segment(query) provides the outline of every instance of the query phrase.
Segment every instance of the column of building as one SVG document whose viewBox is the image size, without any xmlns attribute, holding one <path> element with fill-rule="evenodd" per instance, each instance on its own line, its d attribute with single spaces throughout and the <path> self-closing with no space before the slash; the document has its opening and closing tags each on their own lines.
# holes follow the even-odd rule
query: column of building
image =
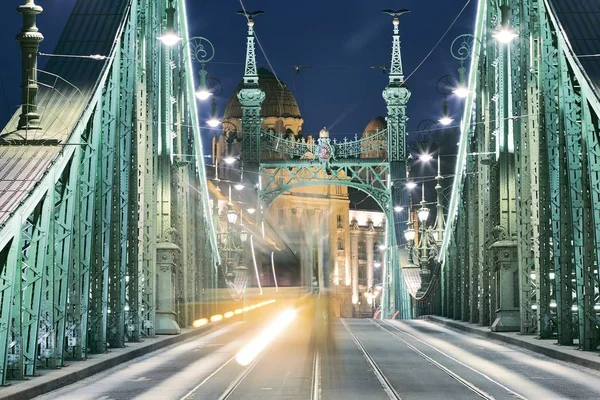
<svg viewBox="0 0 600 400">
<path fill-rule="evenodd" d="M 366 253 L 367 263 L 366 267 L 367 287 L 368 288 L 372 287 L 374 283 L 374 241 L 375 231 L 372 220 L 369 220 L 367 230 L 365 233 L 366 239 Z"/>
<path fill-rule="evenodd" d="M 351 257 L 351 270 L 352 300 L 352 304 L 358 304 L 358 268 L 359 264 L 358 255 L 358 242 L 360 233 L 357 220 L 355 218 L 351 223 L 350 231 Z"/>
</svg>

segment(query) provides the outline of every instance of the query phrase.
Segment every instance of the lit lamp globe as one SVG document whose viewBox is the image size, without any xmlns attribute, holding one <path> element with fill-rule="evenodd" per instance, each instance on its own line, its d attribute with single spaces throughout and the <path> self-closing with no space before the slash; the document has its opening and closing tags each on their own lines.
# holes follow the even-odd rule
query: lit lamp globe
<svg viewBox="0 0 600 400">
<path fill-rule="evenodd" d="M 404 232 L 404 236 L 407 242 L 411 242 L 414 241 L 416 232 L 415 231 L 414 229 L 410 228 L 409 228 Z"/>
<path fill-rule="evenodd" d="M 175 9 L 172 4 L 172 0 L 168 0 L 170 1 L 166 10 L 166 28 L 164 32 L 158 39 L 160 41 L 165 45 L 169 47 L 176 45 L 182 39 L 177 33 L 174 28 L 175 14 Z"/>
<path fill-rule="evenodd" d="M 406 183 L 406 188 L 410 190 L 415 189 L 417 186 L 416 182 L 410 181 Z"/>
<path fill-rule="evenodd" d="M 204 88 L 199 88 L 195 93 L 195 95 L 198 99 L 203 101 L 208 99 L 212 94 L 211 92 Z"/>
<path fill-rule="evenodd" d="M 493 36 L 499 43 L 504 44 L 510 44 L 514 39 L 518 37 L 518 34 L 514 32 L 509 29 L 504 28 L 494 34 Z"/>
<path fill-rule="evenodd" d="M 240 233 L 240 238 L 242 242 L 246 242 L 248 235 L 248 234 L 247 230 L 243 229 L 242 229 Z"/>
<path fill-rule="evenodd" d="M 418 214 L 419 221 L 423 222 L 427 221 L 429 214 L 429 210 L 428 208 L 423 206 L 419 209 L 417 214 Z"/>
<path fill-rule="evenodd" d="M 441 125 L 446 126 L 450 125 L 453 121 L 453 119 L 446 115 L 444 116 L 437 121 L 441 124 Z"/>
<path fill-rule="evenodd" d="M 233 208 L 234 207 L 230 204 L 228 208 L 227 215 L 228 222 L 231 224 L 235 224 L 237 220 L 238 216 L 237 214 Z"/>
<path fill-rule="evenodd" d="M 425 162 L 425 163 L 430 162 L 433 158 L 433 156 L 431 154 L 425 153 L 419 156 L 420 161 Z"/>
<path fill-rule="evenodd" d="M 460 98 L 465 98 L 468 96 L 469 92 L 469 91 L 466 87 L 462 86 L 461 86 L 453 90 L 453 94 Z"/>
<path fill-rule="evenodd" d="M 217 119 L 216 118 L 212 118 L 208 120 L 207 119 L 207 123 L 210 127 L 215 128 L 219 126 L 221 122 Z"/>
<path fill-rule="evenodd" d="M 175 32 L 176 31 L 171 29 L 166 31 L 160 36 L 158 38 L 165 46 L 170 47 L 171 47 L 177 44 L 178 42 L 182 40 L 182 38 Z"/>
</svg>

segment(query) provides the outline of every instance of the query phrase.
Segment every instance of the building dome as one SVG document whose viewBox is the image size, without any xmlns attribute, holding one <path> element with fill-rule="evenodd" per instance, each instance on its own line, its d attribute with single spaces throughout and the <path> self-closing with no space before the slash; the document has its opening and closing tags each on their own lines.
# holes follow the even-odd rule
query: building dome
<svg viewBox="0 0 600 400">
<path fill-rule="evenodd" d="M 283 82 L 279 83 L 273 73 L 264 68 L 258 68 L 259 83 L 259 87 L 264 91 L 266 95 L 261 108 L 261 117 L 301 118 L 301 114 L 295 98 Z M 242 118 L 242 110 L 241 105 L 237 96 L 238 91 L 243 87 L 243 80 L 234 92 L 227 105 L 223 117 L 225 119 Z"/>
<path fill-rule="evenodd" d="M 379 131 L 385 130 L 387 127 L 387 123 L 384 117 L 380 116 L 379 116 L 370 121 L 365 128 L 363 132 L 363 137 L 368 136 L 375 134 Z"/>
</svg>

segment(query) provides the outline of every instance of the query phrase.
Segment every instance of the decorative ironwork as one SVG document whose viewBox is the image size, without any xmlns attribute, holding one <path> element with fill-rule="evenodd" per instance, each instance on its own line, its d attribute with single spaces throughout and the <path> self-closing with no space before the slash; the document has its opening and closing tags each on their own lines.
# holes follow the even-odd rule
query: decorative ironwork
<svg viewBox="0 0 600 400">
<path fill-rule="evenodd" d="M 319 159 L 323 161 L 328 160 L 339 160 L 353 158 L 359 158 L 363 155 L 373 151 L 383 155 L 387 150 L 387 130 L 382 130 L 366 138 L 358 139 L 358 135 L 355 135 L 355 140 L 350 140 L 346 137 L 340 141 L 336 139 L 322 138 L 315 140 L 285 138 L 278 134 L 263 131 L 261 137 L 261 147 L 263 151 L 276 153 L 294 158 L 298 158 L 306 160 Z M 322 160 L 320 150 L 327 149 L 327 157 Z"/>
<path fill-rule="evenodd" d="M 190 49 L 190 58 L 192 62 L 198 62 L 202 64 L 205 64 L 209 62 L 214 58 L 215 54 L 215 48 L 211 41 L 203 37 L 199 36 L 189 38 L 188 44 Z"/>
<path fill-rule="evenodd" d="M 455 38 L 451 45 L 451 55 L 462 63 L 471 57 L 473 52 L 474 46 L 474 42 L 479 41 L 474 35 L 470 34 L 462 34 Z"/>
</svg>

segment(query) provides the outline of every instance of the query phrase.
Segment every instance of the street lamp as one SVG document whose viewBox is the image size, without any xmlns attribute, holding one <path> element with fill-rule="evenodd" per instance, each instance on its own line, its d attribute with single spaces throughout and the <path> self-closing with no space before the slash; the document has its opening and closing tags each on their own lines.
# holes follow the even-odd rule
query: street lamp
<svg viewBox="0 0 600 400">
<path fill-rule="evenodd" d="M 177 33 L 174 27 L 174 22 L 175 8 L 173 7 L 172 0 L 169 0 L 169 4 L 166 10 L 166 28 L 162 35 L 157 38 L 164 44 L 169 47 L 176 45 L 180 40 L 181 42 L 181 37 Z"/>
<path fill-rule="evenodd" d="M 226 164 L 231 165 L 236 162 L 236 157 L 232 156 L 228 156 L 223 159 L 224 160 Z"/>
<path fill-rule="evenodd" d="M 244 228 L 242 228 L 242 230 L 240 232 L 240 238 L 242 242 L 246 242 L 247 240 L 248 235 L 248 231 Z"/>
<path fill-rule="evenodd" d="M 429 162 L 433 159 L 433 155 L 432 155 L 428 153 L 424 153 L 419 156 L 420 161 L 425 162 Z"/>
<path fill-rule="evenodd" d="M 510 8 L 508 4 L 504 4 L 500 6 L 501 14 L 501 26 L 500 30 L 496 32 L 493 36 L 499 43 L 504 44 L 510 44 L 514 39 L 518 37 L 518 34 L 511 30 L 509 24 L 509 16 Z"/>
<path fill-rule="evenodd" d="M 455 77 L 451 75 L 443 75 L 438 81 L 436 85 L 437 90 L 444 98 L 442 105 L 443 110 L 442 117 L 438 121 L 441 125 L 446 126 L 450 125 L 454 121 L 451 117 L 449 113 L 448 105 L 447 96 L 453 93 L 457 85 L 457 81 Z"/>
<path fill-rule="evenodd" d="M 419 221 L 423 223 L 424 223 L 428 220 L 430 210 L 426 207 L 425 196 L 424 184 L 422 184 L 422 195 L 421 208 L 417 211 Z"/>
<path fill-rule="evenodd" d="M 207 122 L 207 123 L 210 127 L 214 128 L 218 127 L 221 123 L 221 122 L 217 117 L 216 115 L 217 107 L 216 101 L 213 97 L 213 101 L 211 105 L 211 117 Z"/>
<path fill-rule="evenodd" d="M 409 218 L 407 224 L 408 228 L 404 231 L 404 236 L 410 247 L 411 244 L 414 240 L 416 232 L 415 231 L 412 227 L 411 214 L 411 212 L 409 212 Z"/>
<path fill-rule="evenodd" d="M 238 216 L 234 209 L 230 198 L 230 201 L 228 205 L 227 218 L 229 224 L 235 224 Z"/>
<path fill-rule="evenodd" d="M 199 85 L 195 93 L 195 95 L 198 99 L 203 101 L 207 99 L 214 94 L 208 89 L 207 82 L 207 75 L 208 73 L 205 68 L 205 63 L 203 62 L 201 66 L 201 70 L 199 72 L 200 80 Z"/>
</svg>

